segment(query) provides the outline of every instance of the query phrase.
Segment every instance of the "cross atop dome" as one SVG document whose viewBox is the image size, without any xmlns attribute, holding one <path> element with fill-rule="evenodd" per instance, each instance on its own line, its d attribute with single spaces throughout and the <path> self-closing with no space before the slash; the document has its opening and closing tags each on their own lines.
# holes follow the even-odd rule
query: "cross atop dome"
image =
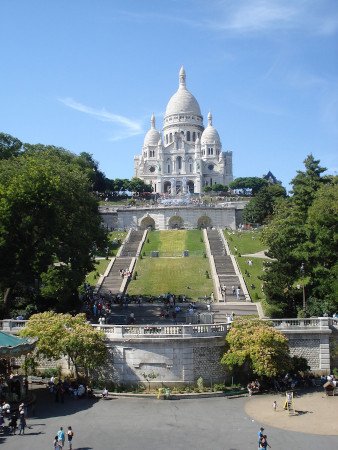
<svg viewBox="0 0 338 450">
<path fill-rule="evenodd" d="M 179 86 L 183 88 L 187 87 L 186 86 L 186 73 L 184 68 L 182 64 L 179 74 Z"/>
<path fill-rule="evenodd" d="M 208 126 L 212 126 L 212 115 L 210 111 L 208 114 Z"/>
</svg>

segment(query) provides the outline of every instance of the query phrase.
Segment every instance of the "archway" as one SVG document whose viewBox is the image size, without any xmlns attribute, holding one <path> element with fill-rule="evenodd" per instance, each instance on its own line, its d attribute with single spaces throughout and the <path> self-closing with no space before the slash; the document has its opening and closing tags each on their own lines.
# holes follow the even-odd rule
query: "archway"
<svg viewBox="0 0 338 450">
<path fill-rule="evenodd" d="M 155 221 L 152 217 L 148 216 L 147 216 L 143 218 L 140 223 L 140 229 L 143 230 L 149 229 L 154 230 L 155 228 Z"/>
<path fill-rule="evenodd" d="M 171 193 L 171 185 L 170 181 L 165 181 L 164 184 L 164 193 Z"/>
<path fill-rule="evenodd" d="M 197 222 L 197 227 L 201 229 L 202 228 L 210 228 L 212 226 L 212 222 L 209 216 L 204 215 L 199 218 Z"/>
<path fill-rule="evenodd" d="M 184 222 L 181 216 L 175 215 L 176 216 L 172 216 L 169 220 L 169 228 L 172 229 L 179 229 L 183 228 Z"/>
<path fill-rule="evenodd" d="M 190 179 L 187 183 L 188 192 L 190 193 L 194 193 L 194 182 L 191 180 Z"/>
</svg>

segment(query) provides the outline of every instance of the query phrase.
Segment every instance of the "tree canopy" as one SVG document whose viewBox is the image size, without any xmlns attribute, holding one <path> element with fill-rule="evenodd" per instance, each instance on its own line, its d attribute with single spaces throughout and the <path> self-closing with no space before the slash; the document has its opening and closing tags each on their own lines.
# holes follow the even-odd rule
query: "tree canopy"
<svg viewBox="0 0 338 450">
<path fill-rule="evenodd" d="M 228 345 L 228 349 L 222 358 L 221 362 L 231 369 L 244 366 L 248 371 L 249 375 L 254 374 L 261 376 L 274 377 L 288 370 L 290 363 L 289 347 L 287 338 L 279 331 L 272 327 L 268 322 L 257 319 L 241 317 L 234 320 L 226 337 L 226 341 Z"/>
<path fill-rule="evenodd" d="M 266 179 L 258 177 L 239 177 L 229 183 L 229 187 L 232 189 L 242 191 L 240 192 L 244 195 L 256 195 L 260 190 L 263 187 L 268 185 L 268 181 Z"/>
<path fill-rule="evenodd" d="M 271 217 L 273 213 L 276 206 L 278 199 L 286 197 L 286 192 L 285 188 L 278 184 L 271 184 L 262 187 L 256 195 L 257 196 L 253 197 L 245 207 L 243 213 L 243 223 L 257 223 L 262 224 L 267 222 Z"/>
<path fill-rule="evenodd" d="M 46 312 L 38 314 L 33 314 L 20 334 L 25 337 L 37 337 L 38 339 L 36 347 L 37 353 L 49 359 L 59 359 L 63 356 L 68 357 L 73 365 L 76 377 L 79 377 L 80 368 L 83 368 L 87 376 L 93 370 L 103 366 L 106 362 L 108 353 L 105 341 L 105 337 L 104 332 L 98 331 L 87 322 L 84 314 L 79 314 L 73 317 L 69 314 L 57 314 L 53 312 Z"/>
<path fill-rule="evenodd" d="M 105 232 L 102 227 L 96 199 L 92 196 L 90 181 L 86 173 L 78 162 L 78 157 L 60 148 L 39 145 L 26 147 L 26 151 L 17 157 L 0 161 L 0 285 L 6 303 L 9 298 L 9 294 L 17 289 L 44 295 L 51 295 L 59 301 L 69 301 L 71 295 L 75 295 L 87 272 L 93 267 L 93 248 L 105 245 L 106 239 Z"/>
<path fill-rule="evenodd" d="M 2 132 L 0 132 L 0 160 L 2 159 L 6 159 L 10 158 L 14 156 L 18 156 L 22 150 L 22 146 L 23 146 L 22 142 L 18 139 L 8 134 L 6 134 Z"/>
<path fill-rule="evenodd" d="M 337 265 L 336 261 L 337 249 L 338 200 L 337 177 L 322 176 L 325 170 L 313 156 L 309 155 L 304 162 L 306 171 L 299 171 L 292 181 L 292 196 L 279 202 L 272 219 L 263 232 L 263 238 L 269 248 L 269 255 L 275 260 L 268 264 L 264 277 L 264 288 L 271 314 L 275 316 L 314 315 L 337 312 Z M 303 292 L 305 296 L 306 311 L 303 311 Z"/>
</svg>

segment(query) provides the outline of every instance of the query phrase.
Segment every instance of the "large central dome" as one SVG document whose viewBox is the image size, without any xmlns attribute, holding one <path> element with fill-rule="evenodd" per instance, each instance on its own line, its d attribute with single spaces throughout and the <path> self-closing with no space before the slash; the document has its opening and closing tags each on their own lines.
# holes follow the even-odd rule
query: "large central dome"
<svg viewBox="0 0 338 450">
<path fill-rule="evenodd" d="M 170 99 L 167 105 L 165 116 L 183 113 L 188 113 L 194 115 L 201 116 L 201 111 L 198 103 L 194 96 L 187 90 L 185 81 L 186 75 L 183 67 L 182 67 L 179 74 L 179 87 L 177 91 Z"/>
</svg>

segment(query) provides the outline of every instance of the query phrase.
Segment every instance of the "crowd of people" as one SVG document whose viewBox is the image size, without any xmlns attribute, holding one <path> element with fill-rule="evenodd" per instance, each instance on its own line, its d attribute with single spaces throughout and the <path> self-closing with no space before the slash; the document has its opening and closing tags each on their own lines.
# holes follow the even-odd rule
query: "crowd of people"
<svg viewBox="0 0 338 450">
<path fill-rule="evenodd" d="M 105 294 L 96 294 L 90 284 L 84 283 L 84 294 L 81 295 L 82 304 L 82 308 L 90 322 L 102 325 L 113 323 L 113 309 L 118 307 L 122 310 L 128 311 L 129 305 L 134 304 L 140 307 L 144 304 L 160 303 L 161 307 L 160 317 L 167 319 L 171 317 L 174 322 L 181 311 L 191 312 L 195 307 L 185 295 L 177 295 L 168 293 L 158 296 L 147 296 L 137 295 L 133 296 L 126 294 L 114 294 L 110 291 Z M 127 318 L 127 323 L 135 323 L 135 316 L 133 312 L 129 314 L 125 314 Z M 129 276 L 125 270 L 121 269 L 120 276 Z M 183 309 L 182 304 L 185 304 Z"/>
<path fill-rule="evenodd" d="M 20 403 L 18 410 L 14 409 L 14 408 L 8 401 L 3 401 L 0 407 L 0 432 L 4 434 L 15 435 L 17 430 L 19 430 L 18 435 L 25 434 L 25 429 L 27 425 L 26 419 L 27 415 L 27 408 L 24 403 Z"/>
<path fill-rule="evenodd" d="M 54 396 L 55 402 L 60 402 L 64 404 L 65 396 L 71 397 L 69 398 L 79 399 L 87 397 L 91 397 L 93 394 L 92 389 L 84 384 L 85 383 L 78 382 L 74 380 L 70 381 L 66 378 L 63 381 L 61 380 L 56 381 L 55 377 L 53 375 L 48 382 L 48 389 L 50 393 Z"/>
</svg>

